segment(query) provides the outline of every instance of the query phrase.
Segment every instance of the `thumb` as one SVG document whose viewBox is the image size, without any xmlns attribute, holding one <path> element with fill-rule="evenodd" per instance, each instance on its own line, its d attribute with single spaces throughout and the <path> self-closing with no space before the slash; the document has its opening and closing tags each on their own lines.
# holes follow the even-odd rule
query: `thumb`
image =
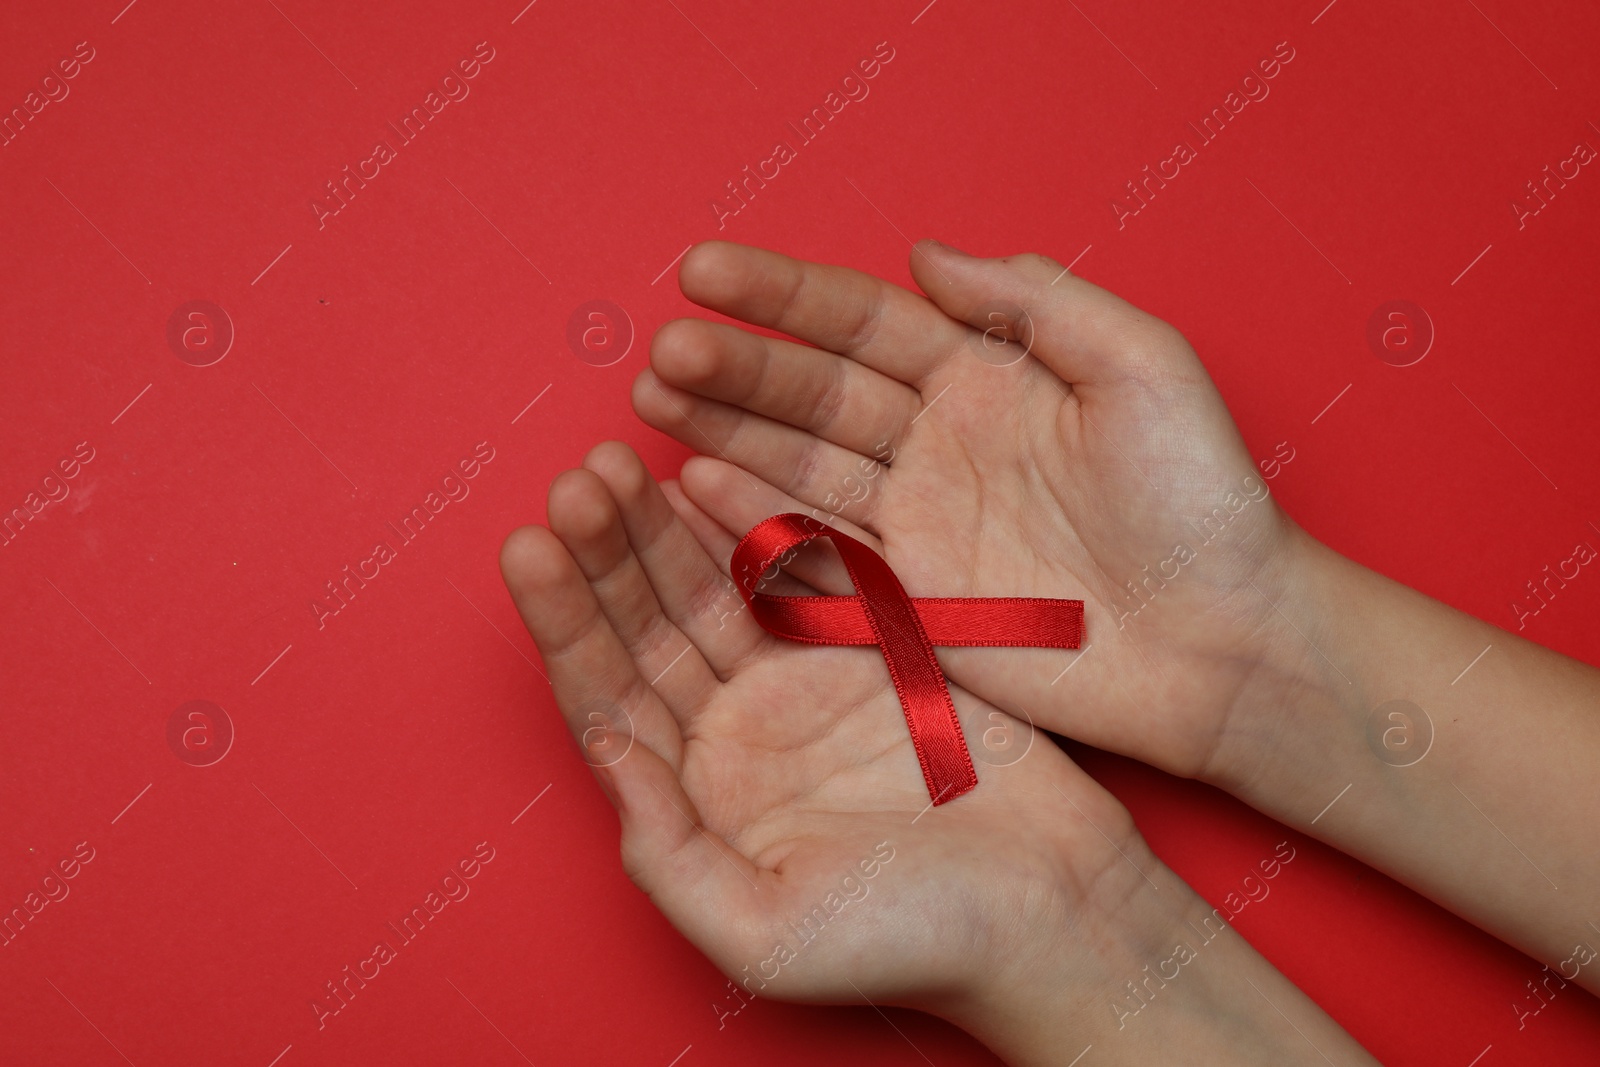
<svg viewBox="0 0 1600 1067">
<path fill-rule="evenodd" d="M 1070 273 L 1061 263 L 1035 252 L 998 258 L 977 258 L 933 240 L 923 240 L 912 249 L 911 271 L 920 288 L 948 315 L 986 333 L 983 341 L 995 356 L 988 361 L 1002 363 L 1030 353 L 1074 387 L 1132 381 L 1149 385 L 1170 378 L 1190 378 L 1205 374 L 1187 343 L 1173 327 L 1105 290 Z M 1018 346 L 1014 354 L 997 347 L 1003 341 Z"/>
<path fill-rule="evenodd" d="M 670 765 L 648 747 L 637 743 L 611 765 L 592 768 L 618 813 L 621 826 L 621 855 L 624 871 L 681 933 L 726 970 L 747 961 L 748 944 L 760 928 L 766 900 L 775 892 L 775 874 L 759 868 L 702 823 L 701 816 Z"/>
</svg>

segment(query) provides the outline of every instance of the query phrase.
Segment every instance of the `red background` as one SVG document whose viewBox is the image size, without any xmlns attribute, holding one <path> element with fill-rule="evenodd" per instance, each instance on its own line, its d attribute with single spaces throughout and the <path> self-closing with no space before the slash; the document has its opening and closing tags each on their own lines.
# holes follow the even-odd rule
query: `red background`
<svg viewBox="0 0 1600 1067">
<path fill-rule="evenodd" d="M 542 518 L 545 485 L 600 438 L 623 436 L 669 476 L 683 453 L 635 423 L 626 396 L 656 326 L 689 310 L 667 268 L 691 242 L 718 235 L 907 279 L 907 238 L 933 235 L 978 254 L 1044 250 L 1182 328 L 1204 358 L 1257 456 L 1295 450 L 1271 488 L 1306 528 L 1352 557 L 1508 629 L 1522 585 L 1586 538 L 1597 544 L 1592 340 L 1600 178 L 1587 167 L 1520 229 L 1510 202 L 1581 139 L 1598 146 L 1600 12 L 1580 3 L 1146 2 L 743 5 L 727 0 L 349 5 L 77 0 L 13 9 L 0 48 L 0 107 L 10 111 L 82 40 L 96 55 L 1 153 L 0 504 L 8 513 L 81 441 L 96 453 L 55 503 L 0 549 L 4 736 L 0 749 L 0 906 L 12 908 L 81 840 L 96 857 L 0 954 L 0 1058 L 7 1063 L 673 1063 L 992 1063 L 961 1033 L 916 1013 L 824 1008 L 758 1003 L 717 1024 L 724 981 L 621 876 L 614 818 L 572 748 L 496 570 L 497 545 L 514 525 Z M 1087 750 L 1082 761 L 1129 805 L 1159 854 L 1215 903 L 1288 836 L 1300 853 L 1237 927 L 1384 1061 L 1488 1066 L 1580 1059 L 1600 1041 L 1600 1004 L 1571 986 L 1519 1032 L 1512 1007 L 1540 967 L 1380 876 L 1204 788 Z M 497 850 L 470 890 L 320 1031 L 308 1003 L 481 840 Z M 482 440 L 496 457 L 400 556 L 321 629 L 309 603 Z M 1296 57 L 1199 157 L 1120 230 L 1110 201 L 1284 40 Z M 320 229 L 309 203 L 482 40 L 496 51 L 469 88 Z M 896 51 L 869 88 L 720 231 L 710 202 L 884 40 Z M 1592 661 L 1600 650 L 1600 578 L 1579 578 L 1527 625 L 1526 635 Z M 1421 363 L 1391 367 L 1367 345 L 1368 316 L 1395 298 L 1423 306 L 1438 335 Z M 178 359 L 165 334 L 175 308 L 197 298 L 221 306 L 237 334 L 224 360 L 203 368 Z M 598 369 L 568 346 L 568 316 L 594 298 L 623 307 L 637 333 L 625 359 Z M 196 698 L 222 706 L 237 735 L 220 763 L 186 765 L 166 739 L 174 709 Z"/>
</svg>

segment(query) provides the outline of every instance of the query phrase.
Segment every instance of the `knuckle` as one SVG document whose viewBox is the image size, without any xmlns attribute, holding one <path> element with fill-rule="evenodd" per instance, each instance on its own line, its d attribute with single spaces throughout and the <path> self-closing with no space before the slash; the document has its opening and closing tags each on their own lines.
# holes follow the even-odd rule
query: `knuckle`
<svg viewBox="0 0 1600 1067">
<path fill-rule="evenodd" d="M 858 351 L 870 345 L 881 329 L 887 303 L 878 292 L 860 297 L 849 310 L 845 327 L 840 331 L 843 338 L 842 348 L 846 351 Z"/>
<path fill-rule="evenodd" d="M 814 443 L 803 448 L 796 457 L 791 479 L 795 495 L 800 496 L 809 495 L 820 477 L 822 461 L 821 447 Z"/>
<path fill-rule="evenodd" d="M 815 401 L 808 428 L 817 431 L 823 431 L 837 424 L 844 412 L 848 397 L 845 366 L 841 361 L 831 361 L 818 371 L 821 380 L 817 384 Z"/>
</svg>

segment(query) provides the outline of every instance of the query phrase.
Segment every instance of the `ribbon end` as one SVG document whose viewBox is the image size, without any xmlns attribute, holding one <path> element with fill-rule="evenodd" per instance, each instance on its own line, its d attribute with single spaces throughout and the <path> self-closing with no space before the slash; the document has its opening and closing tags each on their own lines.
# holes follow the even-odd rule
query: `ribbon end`
<svg viewBox="0 0 1600 1067">
<path fill-rule="evenodd" d="M 970 766 L 965 769 L 965 773 L 936 790 L 934 782 L 929 782 L 929 793 L 932 800 L 932 806 L 937 807 L 950 802 L 972 791 L 979 783 L 974 769 Z"/>
</svg>

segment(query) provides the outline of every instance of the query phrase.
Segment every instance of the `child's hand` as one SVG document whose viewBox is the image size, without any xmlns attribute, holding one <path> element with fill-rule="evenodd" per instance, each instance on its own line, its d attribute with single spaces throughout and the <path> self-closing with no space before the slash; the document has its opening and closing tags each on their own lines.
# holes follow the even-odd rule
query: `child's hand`
<svg viewBox="0 0 1600 1067">
<path fill-rule="evenodd" d="M 1196 1064 L 1320 1062 L 1317 1049 L 1334 1050 L 1344 1062 L 1371 1062 L 1357 1045 L 1225 925 L 1198 896 L 1150 854 L 1122 806 L 1039 734 L 1023 749 L 985 744 L 997 733 L 1027 745 L 1030 730 L 952 686 L 980 778 L 978 789 L 933 809 L 897 697 L 877 648 L 798 645 L 765 634 L 685 522 L 710 538 L 727 537 L 671 483 L 660 488 L 628 447 L 600 445 L 550 487 L 549 530 L 529 526 L 510 535 L 501 553 L 504 577 L 548 670 L 558 704 L 621 818 L 623 868 L 656 906 L 738 986 L 737 997 L 905 1005 L 935 1012 L 961 1025 L 1020 1067 L 1071 1064 L 1093 1043 L 1098 1063 L 1135 1064 L 1173 1058 Z"/>
<path fill-rule="evenodd" d="M 1217 779 L 1251 757 L 1232 750 L 1241 735 L 1255 748 L 1264 727 L 1248 720 L 1255 666 L 1275 642 L 1297 640 L 1273 608 L 1296 529 L 1276 507 L 1208 375 L 1178 331 L 1038 255 L 980 260 L 927 241 L 912 252 L 912 272 L 932 301 L 865 274 L 721 242 L 701 245 L 684 257 L 680 280 L 684 293 L 702 306 L 809 341 L 816 349 L 690 318 L 663 326 L 634 388 L 634 405 L 644 420 L 712 458 L 689 460 L 681 475 L 685 495 L 734 535 L 774 512 L 809 510 L 881 549 L 912 596 L 1035 595 L 1086 599 L 1086 646 L 1080 653 L 1005 649 L 939 649 L 948 674 L 975 693 L 1058 731 L 1186 775 Z M 831 594 L 850 590 L 837 564 L 796 571 Z M 707 543 L 725 554 L 733 540 L 710 531 Z M 765 480 L 759 487 L 733 463 Z"/>
<path fill-rule="evenodd" d="M 1028 750 L 977 763 L 981 786 L 955 803 L 932 809 L 898 700 L 878 649 L 796 645 L 763 632 L 631 449 L 610 442 L 553 482 L 547 529 L 527 526 L 508 538 L 501 557 L 507 585 L 543 657 L 559 705 L 621 817 L 623 867 L 655 904 L 749 996 L 755 993 L 789 1000 L 897 1003 L 935 1010 L 969 1023 L 1001 996 L 1059 995 L 1058 1018 L 1112 1019 L 1106 994 L 1148 962 L 1139 952 L 1171 952 L 1168 927 L 1199 902 L 1150 855 L 1122 807 L 1040 734 Z M 976 751 L 986 729 L 1005 729 L 1025 743 L 1029 731 L 959 691 L 952 692 Z M 1165 881 L 1168 892 L 1156 897 L 1152 878 Z"/>
<path fill-rule="evenodd" d="M 689 319 L 661 329 L 633 397 L 645 421 L 718 458 L 694 458 L 683 468 L 683 491 L 725 529 L 690 518 L 715 552 L 770 512 L 820 508 L 870 530 L 911 595 L 1037 595 L 1086 599 L 1084 651 L 940 648 L 948 676 L 974 694 L 1065 734 L 1225 788 L 1262 811 L 1363 859 L 1597 992 L 1600 969 L 1589 968 L 1600 860 L 1591 814 L 1600 804 L 1592 756 L 1600 750 L 1600 673 L 1442 605 L 1337 555 L 1294 526 L 1269 497 L 1218 394 L 1188 344 L 1171 328 L 1037 255 L 982 261 L 928 242 L 913 251 L 912 272 L 933 302 L 863 274 L 724 243 L 701 246 L 684 258 L 680 284 L 698 304 L 811 341 L 817 349 Z M 979 345 L 996 303 L 1029 309 L 1032 355 L 1001 367 L 1019 348 Z M 843 575 L 818 567 L 795 572 L 826 592 L 844 591 Z M 891 465 L 876 471 L 868 460 L 885 440 Z M 755 487 L 729 460 L 772 484 Z"/>
</svg>

